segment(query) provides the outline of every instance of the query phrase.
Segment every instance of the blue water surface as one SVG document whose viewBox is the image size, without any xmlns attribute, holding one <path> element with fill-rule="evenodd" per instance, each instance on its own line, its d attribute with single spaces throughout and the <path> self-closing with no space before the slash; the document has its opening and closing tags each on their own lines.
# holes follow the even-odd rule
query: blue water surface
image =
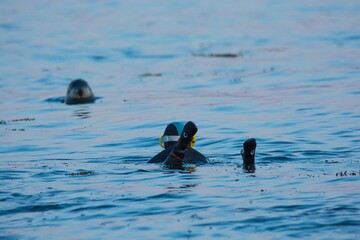
<svg viewBox="0 0 360 240">
<path fill-rule="evenodd" d="M 1 0 L 0 8 L 0 239 L 285 239 L 294 238 L 317 239 L 359 239 L 360 233 L 360 1 L 305 1 L 265 0 L 243 1 L 160 1 L 87 1 Z M 171 171 L 146 162 L 161 150 L 158 140 L 168 122 L 193 120 L 199 128 L 196 149 L 210 158 L 211 164 L 184 171 Z M 58 100 L 64 97 L 68 83 L 75 78 L 87 79 L 99 99 L 93 104 L 67 106 Z M 240 152 L 243 141 L 254 136 L 258 143 L 256 155 L 257 169 L 255 173 L 243 173 Z"/>
</svg>

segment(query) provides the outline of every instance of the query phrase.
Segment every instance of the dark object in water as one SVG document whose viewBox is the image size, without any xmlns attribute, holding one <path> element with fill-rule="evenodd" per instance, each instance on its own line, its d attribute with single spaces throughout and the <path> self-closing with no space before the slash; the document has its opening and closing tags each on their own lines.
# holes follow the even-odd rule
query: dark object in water
<svg viewBox="0 0 360 240">
<path fill-rule="evenodd" d="M 197 127 L 193 122 L 189 121 L 185 125 L 180 137 L 177 142 L 172 148 L 172 149 L 170 153 L 166 159 L 163 164 L 166 167 L 170 169 L 183 169 L 183 161 L 188 144 L 189 145 L 197 131 Z"/>
<path fill-rule="evenodd" d="M 76 79 L 71 82 L 68 87 L 67 92 L 65 99 L 65 103 L 69 105 L 73 104 L 77 104 L 94 103 L 95 99 L 94 93 L 93 92 L 88 83 L 84 80 L 80 79 Z"/>
<path fill-rule="evenodd" d="M 162 75 L 162 73 L 143 73 L 145 74 L 141 74 L 140 77 L 161 77 Z"/>
<path fill-rule="evenodd" d="M 255 167 L 255 151 L 257 143 L 256 142 L 255 138 L 250 138 L 243 143 L 243 148 L 241 152 L 241 153 L 243 160 L 243 167 L 244 171 L 250 172 L 254 172 L 256 168 Z"/>
<path fill-rule="evenodd" d="M 212 53 L 208 54 L 193 54 L 193 56 L 197 57 L 201 57 L 218 58 L 233 58 L 240 57 L 243 55 L 240 53 Z"/>
<path fill-rule="evenodd" d="M 79 171 L 81 172 L 76 172 L 68 174 L 65 175 L 74 176 L 78 176 L 91 175 L 95 175 L 96 173 L 92 171 Z"/>
<path fill-rule="evenodd" d="M 0 124 L 7 124 L 9 122 L 13 122 L 28 121 L 33 121 L 36 119 L 34 118 L 30 118 L 26 117 L 26 118 L 15 119 L 7 121 L 3 120 L 0 120 Z"/>
<path fill-rule="evenodd" d="M 160 146 L 164 148 L 164 150 L 157 154 L 147 162 L 152 163 L 164 163 L 167 158 L 172 150 L 173 147 L 177 142 L 184 128 L 184 124 L 181 122 L 173 122 L 168 124 L 165 129 L 163 134 L 159 140 Z M 191 142 L 188 146 L 183 159 L 183 163 L 194 164 L 204 164 L 209 163 L 209 159 L 201 153 L 194 148 L 196 141 L 196 135 L 194 135 Z"/>
<path fill-rule="evenodd" d="M 348 176 L 356 176 L 357 174 L 356 172 L 352 172 L 345 170 L 344 172 L 340 171 L 339 173 L 336 173 L 336 176 L 341 176 L 339 177 Z M 360 170 L 358 173 L 359 177 L 360 175 Z"/>
<path fill-rule="evenodd" d="M 14 119 L 10 121 L 12 122 L 27 121 L 34 121 L 35 119 L 36 118 L 31 118 L 25 117 L 27 118 Z"/>
</svg>

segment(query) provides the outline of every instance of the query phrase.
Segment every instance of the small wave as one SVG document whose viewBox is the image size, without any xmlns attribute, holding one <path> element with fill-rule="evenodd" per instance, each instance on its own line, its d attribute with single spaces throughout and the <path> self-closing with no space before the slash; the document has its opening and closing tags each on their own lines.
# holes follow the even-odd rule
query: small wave
<svg viewBox="0 0 360 240">
<path fill-rule="evenodd" d="M 184 196 L 174 193 L 160 193 L 162 194 L 158 194 L 151 196 L 149 196 L 148 199 L 175 199 L 184 198 Z"/>
<path fill-rule="evenodd" d="M 108 209 L 117 207 L 117 205 L 100 205 L 98 206 L 94 206 L 82 207 L 71 210 L 70 212 L 89 211 L 98 210 L 104 209 Z"/>
<path fill-rule="evenodd" d="M 40 178 L 44 178 L 46 179 L 50 177 L 51 176 L 60 175 L 64 175 L 68 172 L 64 171 L 56 171 L 44 172 L 46 171 L 38 173 L 37 173 L 31 176 L 31 177 Z"/>
<path fill-rule="evenodd" d="M 52 102 L 63 103 L 65 102 L 65 97 L 61 96 L 63 97 L 54 97 L 46 99 L 45 102 L 54 103 Z"/>
<path fill-rule="evenodd" d="M 0 26 L 0 28 L 8 31 L 13 30 L 15 30 L 19 28 L 19 27 L 11 23 L 1 23 Z"/>
<path fill-rule="evenodd" d="M 0 170 L 0 179 L 3 180 L 8 180 L 13 179 L 11 180 L 17 179 L 21 179 L 23 178 L 22 175 L 28 173 L 28 171 L 24 170 Z"/>
<path fill-rule="evenodd" d="M 122 54 L 126 57 L 132 59 L 172 59 L 177 57 L 176 55 L 168 54 L 144 54 L 139 51 L 140 50 L 132 49 L 123 49 L 125 50 L 121 50 Z"/>
<path fill-rule="evenodd" d="M 315 208 L 321 206 L 318 204 L 314 204 L 312 205 L 284 205 L 271 207 L 268 209 L 270 213 L 271 212 L 291 212 L 297 210 L 302 210 L 311 208 Z"/>
<path fill-rule="evenodd" d="M 76 204 L 41 204 L 37 205 L 31 205 L 19 207 L 13 209 L 7 210 L 0 210 L 0 215 L 5 215 L 21 213 L 32 212 L 45 212 L 55 210 L 59 210 L 71 207 L 75 205 Z"/>
<path fill-rule="evenodd" d="M 118 171 L 110 173 L 108 174 L 117 175 L 130 175 L 140 173 L 148 173 L 152 172 L 152 171 L 144 169 L 138 169 L 136 170 L 132 170 L 123 172 L 125 171 L 121 170 L 121 172 Z"/>
<path fill-rule="evenodd" d="M 59 96 L 61 97 L 52 97 L 44 100 L 45 102 L 52 103 L 65 103 L 65 97 L 63 96 Z M 103 98 L 103 97 L 96 96 L 95 98 L 95 102 L 96 101 Z"/>
<path fill-rule="evenodd" d="M 270 157 L 262 157 L 261 160 L 262 162 L 266 161 L 264 162 L 279 162 L 292 161 L 295 159 L 287 156 L 272 156 Z"/>
<path fill-rule="evenodd" d="M 94 56 L 90 56 L 89 58 L 97 62 L 101 62 L 106 60 L 109 58 L 107 56 L 97 55 L 92 55 Z"/>
</svg>

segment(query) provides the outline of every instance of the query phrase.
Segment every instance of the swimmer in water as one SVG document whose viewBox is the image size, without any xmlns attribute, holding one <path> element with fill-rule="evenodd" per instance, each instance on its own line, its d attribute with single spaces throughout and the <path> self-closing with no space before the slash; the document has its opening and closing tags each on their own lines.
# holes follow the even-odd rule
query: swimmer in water
<svg viewBox="0 0 360 240">
<path fill-rule="evenodd" d="M 93 92 L 88 83 L 84 80 L 80 79 L 76 79 L 71 82 L 68 87 L 67 92 L 65 99 L 65 103 L 69 105 L 76 104 L 94 103 L 96 98 Z"/>
<path fill-rule="evenodd" d="M 199 152 L 194 149 L 196 138 L 197 127 L 193 122 L 189 122 L 184 125 L 183 123 L 179 122 L 174 122 L 169 124 L 168 124 L 163 134 L 160 138 L 160 146 L 164 148 L 164 150 L 157 154 L 152 159 L 147 162 L 152 163 L 161 163 L 167 167 L 173 169 L 182 169 L 183 163 L 192 164 L 202 164 L 209 163 L 209 159 Z M 174 155 L 179 159 L 169 159 L 169 157 Z M 183 138 L 185 134 L 186 138 Z"/>
<path fill-rule="evenodd" d="M 166 128 L 163 135 L 160 138 L 160 145 L 165 149 L 150 160 L 149 163 L 162 163 L 166 168 L 173 169 L 183 169 L 183 163 L 198 164 L 204 164 L 210 161 L 202 154 L 194 149 L 196 138 L 197 126 L 192 122 L 190 121 L 185 124 L 178 122 L 169 123 Z M 243 148 L 241 152 L 243 163 L 243 168 L 245 172 L 251 173 L 255 172 L 255 157 L 256 141 L 254 138 L 250 138 L 243 143 Z"/>
</svg>

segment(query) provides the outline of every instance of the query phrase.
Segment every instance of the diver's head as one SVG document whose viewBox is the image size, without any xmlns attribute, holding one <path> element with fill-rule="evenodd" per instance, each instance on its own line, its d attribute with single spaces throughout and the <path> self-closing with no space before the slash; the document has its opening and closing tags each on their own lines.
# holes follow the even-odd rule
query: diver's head
<svg viewBox="0 0 360 240">
<path fill-rule="evenodd" d="M 87 103 L 93 102 L 95 98 L 95 97 L 92 90 L 89 85 L 85 80 L 80 79 L 76 79 L 71 82 L 68 87 L 65 101 L 67 105 L 68 104 Z"/>
<path fill-rule="evenodd" d="M 183 130 L 184 126 L 184 124 L 180 122 L 173 122 L 169 124 L 168 124 L 165 130 L 163 135 L 160 138 L 160 146 L 166 149 L 167 148 L 173 146 L 178 140 Z M 194 148 L 196 140 L 196 136 L 195 134 L 189 146 L 192 148 Z"/>
</svg>

